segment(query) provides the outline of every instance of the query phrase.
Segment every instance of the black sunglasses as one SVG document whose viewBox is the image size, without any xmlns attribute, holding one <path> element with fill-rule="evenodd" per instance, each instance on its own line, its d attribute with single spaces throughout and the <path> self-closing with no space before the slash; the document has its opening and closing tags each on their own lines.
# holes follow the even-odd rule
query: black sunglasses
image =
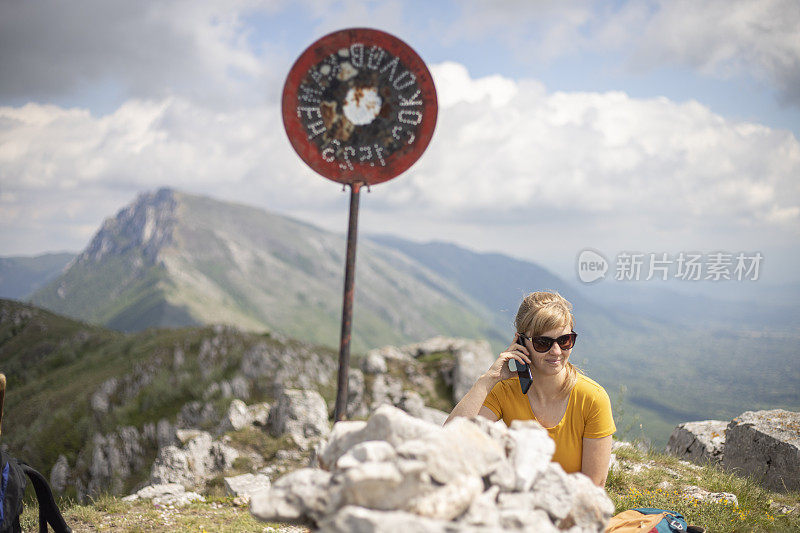
<svg viewBox="0 0 800 533">
<path fill-rule="evenodd" d="M 540 353 L 545 353 L 549 351 L 554 343 L 558 343 L 559 347 L 563 350 L 571 349 L 574 345 L 577 337 L 577 333 L 573 331 L 572 332 L 554 339 L 546 336 L 529 337 L 520 333 L 518 334 L 520 338 L 530 340 L 534 350 Z"/>
</svg>

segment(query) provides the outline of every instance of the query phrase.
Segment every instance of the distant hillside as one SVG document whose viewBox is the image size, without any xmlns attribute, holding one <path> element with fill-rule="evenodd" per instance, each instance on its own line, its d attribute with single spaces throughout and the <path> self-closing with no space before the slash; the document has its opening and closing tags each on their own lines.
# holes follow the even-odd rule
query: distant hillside
<svg viewBox="0 0 800 533">
<path fill-rule="evenodd" d="M 692 294 L 677 291 L 676 284 L 689 282 L 675 280 L 667 284 L 635 283 L 608 280 L 600 283 L 578 287 L 584 295 L 611 308 L 628 310 L 646 318 L 677 326 L 725 328 L 750 331 L 797 331 L 800 327 L 800 284 L 788 284 L 772 286 L 763 284 L 759 281 L 738 281 L 704 282 L 707 287 L 693 286 L 696 292 Z"/>
<path fill-rule="evenodd" d="M 49 253 L 31 257 L 0 257 L 0 298 L 23 299 L 28 297 L 36 290 L 59 275 L 76 255 L 71 253 Z"/>
<path fill-rule="evenodd" d="M 62 314 L 125 331 L 138 331 L 150 327 L 175 327 L 221 322 L 254 331 L 275 330 L 309 341 L 338 346 L 345 245 L 343 237 L 291 219 L 250 207 L 164 190 L 146 194 L 108 220 L 65 273 L 32 296 L 33 303 Z M 353 341 L 354 349 L 416 341 L 439 334 L 488 338 L 497 341 L 501 334 L 493 328 L 491 314 L 467 295 L 458 292 L 450 281 L 391 249 L 363 241 L 359 244 Z"/>
<path fill-rule="evenodd" d="M 230 402 L 230 385 L 234 377 L 246 385 L 238 387 L 243 398 L 253 401 L 273 400 L 276 387 L 297 387 L 318 389 L 332 406 L 335 394 L 336 354 L 328 348 L 218 326 L 164 330 L 150 330 L 134 334 L 126 334 L 79 322 L 18 302 L 0 299 L 0 368 L 8 377 L 2 432 L 3 444 L 47 475 L 60 455 L 64 455 L 74 476 L 84 480 L 92 476 L 91 467 L 96 461 L 97 437 L 127 427 L 142 429 L 163 420 L 173 423 L 182 407 L 192 401 L 210 402 L 222 412 Z M 145 462 L 137 475 L 147 477 L 156 449 L 140 450 Z M 133 476 L 127 491 L 143 479 Z M 271 361 L 274 365 L 266 369 L 261 367 Z"/>
<path fill-rule="evenodd" d="M 587 298 L 570 284 L 535 263 L 520 260 L 496 253 L 482 253 L 471 251 L 450 243 L 439 242 L 415 243 L 392 236 L 371 236 L 370 241 L 395 249 L 456 285 L 462 294 L 467 294 L 488 309 L 504 335 L 503 340 L 507 343 L 513 333 L 513 325 L 518 305 L 523 296 L 534 290 L 556 290 L 573 304 L 575 317 L 582 334 L 604 333 L 609 327 L 646 328 L 657 326 L 621 308 L 614 309 L 602 306 Z"/>
<path fill-rule="evenodd" d="M 748 409 L 767 409 L 780 406 L 795 410 L 800 409 L 800 364 L 800 331 L 785 327 L 777 333 L 773 328 L 759 330 L 755 321 L 741 327 L 748 315 L 734 313 L 719 302 L 695 310 L 696 299 L 673 294 L 668 308 L 660 309 L 646 300 L 638 300 L 629 293 L 615 298 L 588 299 L 592 292 L 575 287 L 534 264 L 497 254 L 472 252 L 449 243 L 415 243 L 389 236 L 370 237 L 378 243 L 395 248 L 449 280 L 492 312 L 498 327 L 510 338 L 516 306 L 522 295 L 531 290 L 556 289 L 573 303 L 579 341 L 572 355 L 572 361 L 603 385 L 612 397 L 619 431 L 633 437 L 644 435 L 662 447 L 674 426 L 682 421 L 709 419 L 729 419 Z"/>
<path fill-rule="evenodd" d="M 800 364 L 800 334 L 794 329 L 779 331 L 749 327 L 724 319 L 693 321 L 685 317 L 699 316 L 692 299 L 672 298 L 670 308 L 675 320 L 644 312 L 641 300 L 589 299 L 585 292 L 534 264 L 496 254 L 476 253 L 448 243 L 417 244 L 392 237 L 363 237 L 359 243 L 353 347 L 354 354 L 376 346 L 406 344 L 439 335 L 489 339 L 495 351 L 507 346 L 513 334 L 513 317 L 522 295 L 531 290 L 557 289 L 574 303 L 579 340 L 571 359 L 607 389 L 615 403 L 620 431 L 642 432 L 662 446 L 675 424 L 695 419 L 729 419 L 748 409 L 800 408 Z M 251 331 L 272 331 L 335 348 L 338 344 L 345 238 L 301 222 L 250 207 L 164 190 L 145 195 L 106 222 L 87 248 L 64 274 L 34 295 L 33 302 L 63 314 L 126 331 L 224 322 Z"/>
</svg>

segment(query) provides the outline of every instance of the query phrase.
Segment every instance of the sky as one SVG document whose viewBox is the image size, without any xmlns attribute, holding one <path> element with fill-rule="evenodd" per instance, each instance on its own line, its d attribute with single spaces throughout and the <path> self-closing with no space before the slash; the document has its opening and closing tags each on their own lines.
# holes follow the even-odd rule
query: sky
<svg viewBox="0 0 800 533">
<path fill-rule="evenodd" d="M 102 223 L 141 193 L 165 187 L 253 205 L 345 233 L 349 193 L 307 168 L 290 147 L 280 117 L 280 95 L 290 67 L 304 49 L 329 32 L 350 27 L 372 27 L 394 34 L 414 48 L 432 71 L 440 102 L 436 132 L 426 152 L 409 171 L 361 196 L 360 233 L 391 234 L 415 241 L 450 241 L 474 250 L 497 252 L 537 262 L 566 279 L 575 280 L 578 254 L 589 248 L 613 263 L 622 253 L 665 254 L 672 260 L 682 252 L 762 255 L 760 284 L 800 283 L 800 4 L 795 0 L 558 1 L 509 0 L 417 1 L 240 0 L 202 1 L 0 0 L 0 256 L 82 250 Z"/>
</svg>

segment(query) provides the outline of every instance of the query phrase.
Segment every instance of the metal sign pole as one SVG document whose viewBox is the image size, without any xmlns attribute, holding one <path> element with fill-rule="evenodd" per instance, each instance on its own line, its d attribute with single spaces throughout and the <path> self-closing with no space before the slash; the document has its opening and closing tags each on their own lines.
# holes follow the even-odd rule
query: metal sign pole
<svg viewBox="0 0 800 533">
<path fill-rule="evenodd" d="M 334 423 L 345 418 L 348 392 L 348 379 L 353 303 L 354 299 L 355 267 L 359 202 L 361 183 L 353 183 L 351 189 L 347 241 L 343 301 L 338 374 L 337 385 L 337 394 L 334 413 Z"/>
<path fill-rule="evenodd" d="M 331 33 L 316 41 L 303 52 L 292 67 L 285 83 L 282 101 L 283 123 L 292 146 L 303 161 L 324 177 L 351 187 L 336 403 L 334 413 L 335 422 L 346 418 L 346 412 L 355 276 L 355 262 L 360 188 L 391 180 L 408 169 L 424 152 L 433 135 L 438 111 L 436 92 L 432 77 L 421 58 L 403 41 L 382 31 L 368 28 L 350 28 Z"/>
</svg>

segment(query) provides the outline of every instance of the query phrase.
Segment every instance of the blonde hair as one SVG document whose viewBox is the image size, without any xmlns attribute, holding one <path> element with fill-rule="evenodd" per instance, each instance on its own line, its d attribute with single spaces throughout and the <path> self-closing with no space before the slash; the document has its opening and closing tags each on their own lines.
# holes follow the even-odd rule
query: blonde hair
<svg viewBox="0 0 800 533">
<path fill-rule="evenodd" d="M 549 330 L 562 328 L 569 325 L 570 329 L 574 328 L 574 319 L 572 313 L 572 304 L 555 291 L 551 292 L 541 291 L 528 294 L 523 300 L 519 307 L 515 320 L 515 325 L 518 332 L 525 335 L 530 331 L 532 336 L 538 336 Z M 577 374 L 581 370 L 568 361 L 566 365 L 567 375 L 560 392 L 565 395 L 570 392 L 577 380 Z"/>
</svg>

